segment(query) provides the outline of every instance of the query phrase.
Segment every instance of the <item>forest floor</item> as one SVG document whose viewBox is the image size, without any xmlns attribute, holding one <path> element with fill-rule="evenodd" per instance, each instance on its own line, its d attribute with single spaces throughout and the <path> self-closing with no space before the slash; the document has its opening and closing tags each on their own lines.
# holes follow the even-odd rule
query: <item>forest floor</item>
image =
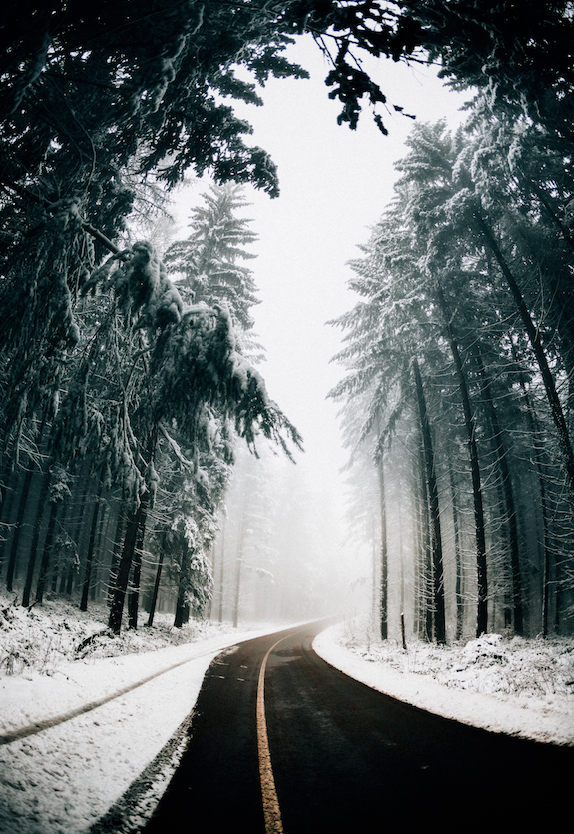
<svg viewBox="0 0 574 834">
<path fill-rule="evenodd" d="M 193 621 L 183 629 L 172 628 L 173 616 L 159 615 L 153 628 L 142 627 L 113 638 L 106 633 L 106 607 L 95 606 L 85 613 L 60 599 L 51 599 L 28 610 L 14 604 L 14 598 L 0 594 L 0 742 L 0 825 L 3 834 L 72 834 L 104 832 L 98 821 L 112 810 L 123 822 L 114 831 L 136 832 L 148 818 L 179 760 L 184 730 L 212 657 L 242 640 L 279 629 L 282 624 L 258 624 L 235 629 L 229 624 Z M 314 648 L 328 662 L 371 687 L 450 718 L 494 730 L 558 744 L 574 745 L 574 638 L 521 639 L 490 635 L 446 648 L 413 641 L 405 650 L 393 641 L 378 641 L 367 623 L 355 618 L 328 629 L 315 639 Z M 11 733 L 73 713 L 73 719 L 11 741 Z M 126 793 L 143 772 L 148 789 L 127 807 Z M 102 704 L 85 712 L 85 705 Z"/>
</svg>

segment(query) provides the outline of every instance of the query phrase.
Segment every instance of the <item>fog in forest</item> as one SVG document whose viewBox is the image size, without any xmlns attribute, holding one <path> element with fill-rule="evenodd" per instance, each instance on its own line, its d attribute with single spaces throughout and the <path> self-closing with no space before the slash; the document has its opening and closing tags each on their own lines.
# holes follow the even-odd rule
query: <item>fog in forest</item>
<svg viewBox="0 0 574 834">
<path fill-rule="evenodd" d="M 387 137 L 364 112 L 355 131 L 336 123 L 340 104 L 329 99 L 323 82 L 328 68 L 315 43 L 301 40 L 290 57 L 310 70 L 312 79 L 270 78 L 262 93 L 263 108 L 236 101 L 235 112 L 253 125 L 253 140 L 277 162 L 281 194 L 276 200 L 250 186 L 181 174 L 172 192 L 129 175 L 131 210 L 115 231 L 122 249 L 107 239 L 94 271 L 92 236 L 101 232 L 84 222 L 69 236 L 79 210 L 72 200 L 13 261 L 5 279 L 5 420 L 0 555 L 8 594 L 19 593 L 26 607 L 53 593 L 110 606 L 109 628 L 119 634 L 125 603 L 129 628 L 156 611 L 174 613 L 176 627 L 203 616 L 241 626 L 328 616 L 369 617 L 382 638 L 413 634 L 442 642 L 494 630 L 525 635 L 569 631 L 574 610 L 572 558 L 574 486 L 573 408 L 572 197 L 570 146 L 540 142 L 540 126 L 508 113 L 480 94 L 463 113 L 467 95 L 447 90 L 431 68 L 366 58 L 365 69 L 385 88 Z M 48 269 L 32 306 L 27 300 L 45 264 L 68 279 L 53 287 Z M 5 207 L 14 230 L 22 220 L 18 200 L 33 197 L 24 191 Z"/>
</svg>

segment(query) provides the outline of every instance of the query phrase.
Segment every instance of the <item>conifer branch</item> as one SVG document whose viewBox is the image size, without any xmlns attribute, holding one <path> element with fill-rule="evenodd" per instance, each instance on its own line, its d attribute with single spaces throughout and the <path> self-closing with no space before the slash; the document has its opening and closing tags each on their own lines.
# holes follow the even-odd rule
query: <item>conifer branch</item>
<svg viewBox="0 0 574 834">
<path fill-rule="evenodd" d="M 0 175 L 0 187 L 7 191 L 13 191 L 21 197 L 29 198 L 49 211 L 57 211 L 58 205 L 49 201 L 40 195 L 36 194 L 25 187 L 8 180 L 5 176 Z M 117 246 L 99 230 L 89 223 L 80 217 L 81 227 L 85 231 L 98 241 L 114 255 L 119 255 L 122 250 Z"/>
</svg>

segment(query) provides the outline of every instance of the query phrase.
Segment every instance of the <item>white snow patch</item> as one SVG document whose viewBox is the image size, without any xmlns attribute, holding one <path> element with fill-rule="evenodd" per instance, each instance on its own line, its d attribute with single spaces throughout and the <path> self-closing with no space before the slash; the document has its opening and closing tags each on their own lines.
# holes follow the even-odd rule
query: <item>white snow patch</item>
<svg viewBox="0 0 574 834">
<path fill-rule="evenodd" d="M 0 736 L 63 715 L 123 690 L 161 672 L 176 667 L 115 699 L 49 729 L 0 746 L 0 833 L 5 834 L 79 834 L 85 832 L 117 802 L 151 761 L 158 755 L 192 711 L 210 661 L 226 648 L 277 628 L 243 631 L 211 626 L 211 636 L 201 636 L 195 641 L 144 652 L 145 646 L 166 642 L 144 629 L 136 634 L 125 633 L 124 641 L 139 653 L 120 656 L 69 661 L 46 662 L 46 618 L 38 608 L 34 617 L 38 646 L 34 665 L 41 668 L 24 668 L 19 675 L 0 673 Z M 6 658 L 6 643 L 14 655 L 14 632 L 0 629 L 0 659 Z M 13 626 L 31 619 L 25 608 L 10 615 Z M 85 623 L 82 634 L 98 631 L 96 622 Z M 54 615 L 54 633 L 60 635 L 61 617 Z M 160 782 L 159 795 L 170 779 L 169 771 Z M 79 632 L 68 616 L 69 629 L 77 639 Z M 92 648 L 96 655 L 102 651 L 101 642 Z"/>
</svg>

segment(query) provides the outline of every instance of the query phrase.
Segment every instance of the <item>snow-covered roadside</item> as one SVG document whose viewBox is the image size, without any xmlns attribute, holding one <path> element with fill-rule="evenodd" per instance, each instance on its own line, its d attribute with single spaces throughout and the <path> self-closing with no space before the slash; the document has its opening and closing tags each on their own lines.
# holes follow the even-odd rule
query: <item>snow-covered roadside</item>
<svg viewBox="0 0 574 834">
<path fill-rule="evenodd" d="M 173 666 L 171 670 L 92 710 L 42 732 L 0 746 L 0 833 L 5 834 L 98 834 L 110 829 L 127 834 L 140 830 L 168 782 L 182 749 L 181 731 L 195 703 L 208 665 L 217 654 L 245 639 L 276 630 L 277 626 L 254 631 L 207 634 L 187 643 L 131 654 L 50 664 L 49 673 L 27 670 L 18 675 L 0 676 L 0 735 L 76 710 L 84 704 L 103 699 Z M 397 647 L 381 647 L 358 638 L 348 626 L 339 625 L 322 632 L 314 641 L 314 648 L 327 662 L 380 691 L 451 718 L 495 730 L 562 744 L 574 744 L 574 694 L 571 687 L 545 698 L 484 694 L 454 687 L 453 682 L 459 683 L 464 654 L 467 658 L 467 678 L 479 668 L 494 680 L 501 663 L 492 659 L 508 651 L 491 634 L 477 647 L 474 640 L 458 652 L 449 650 L 448 658 L 457 657 L 450 673 L 441 674 L 442 684 L 432 679 L 439 662 L 444 670 L 448 656 L 436 659 L 437 648 L 410 647 L 406 654 Z M 146 774 L 147 793 L 116 807 L 142 773 Z M 565 666 L 563 680 L 574 678 L 574 641 L 571 652 L 560 655 Z M 114 807 L 121 819 L 121 827 L 107 829 L 100 821 Z M 487 658 L 483 664 L 474 662 L 483 654 Z"/>
<path fill-rule="evenodd" d="M 194 643 L 131 655 L 61 664 L 49 677 L 36 672 L 0 678 L 0 734 L 68 713 L 85 704 L 107 697 L 178 663 L 176 668 L 97 708 L 52 728 L 0 747 L 0 833 L 5 834 L 79 834 L 87 831 L 122 795 L 164 747 L 192 710 L 210 662 L 217 654 L 240 641 L 262 634 L 264 630 L 213 636 Z M 170 763 L 166 762 L 152 790 L 157 794 L 170 778 Z M 127 830 L 137 828 L 138 818 L 125 821 Z"/>
<path fill-rule="evenodd" d="M 314 640 L 313 649 L 329 664 L 371 687 L 401 700 L 448 718 L 489 730 L 557 744 L 574 745 L 574 686 L 558 687 L 560 691 L 536 696 L 508 691 L 504 692 L 502 687 L 488 686 L 487 678 L 500 681 L 500 666 L 509 662 L 504 654 L 508 652 L 499 635 L 487 635 L 462 647 L 449 671 L 443 660 L 440 674 L 436 674 L 438 647 L 430 645 L 411 646 L 406 653 L 397 647 L 386 649 L 351 639 L 345 634 L 347 625 L 339 624 L 324 631 Z M 563 673 L 563 680 L 574 679 L 574 651 L 570 650 Z M 526 656 L 532 670 L 536 669 L 536 646 L 532 646 Z M 476 688 L 500 690 L 496 692 L 474 691 Z M 477 676 L 477 665 L 483 674 L 480 681 Z M 483 657 L 484 661 L 477 664 L 476 660 Z M 449 656 L 453 657 L 453 650 L 449 648 Z"/>
</svg>

